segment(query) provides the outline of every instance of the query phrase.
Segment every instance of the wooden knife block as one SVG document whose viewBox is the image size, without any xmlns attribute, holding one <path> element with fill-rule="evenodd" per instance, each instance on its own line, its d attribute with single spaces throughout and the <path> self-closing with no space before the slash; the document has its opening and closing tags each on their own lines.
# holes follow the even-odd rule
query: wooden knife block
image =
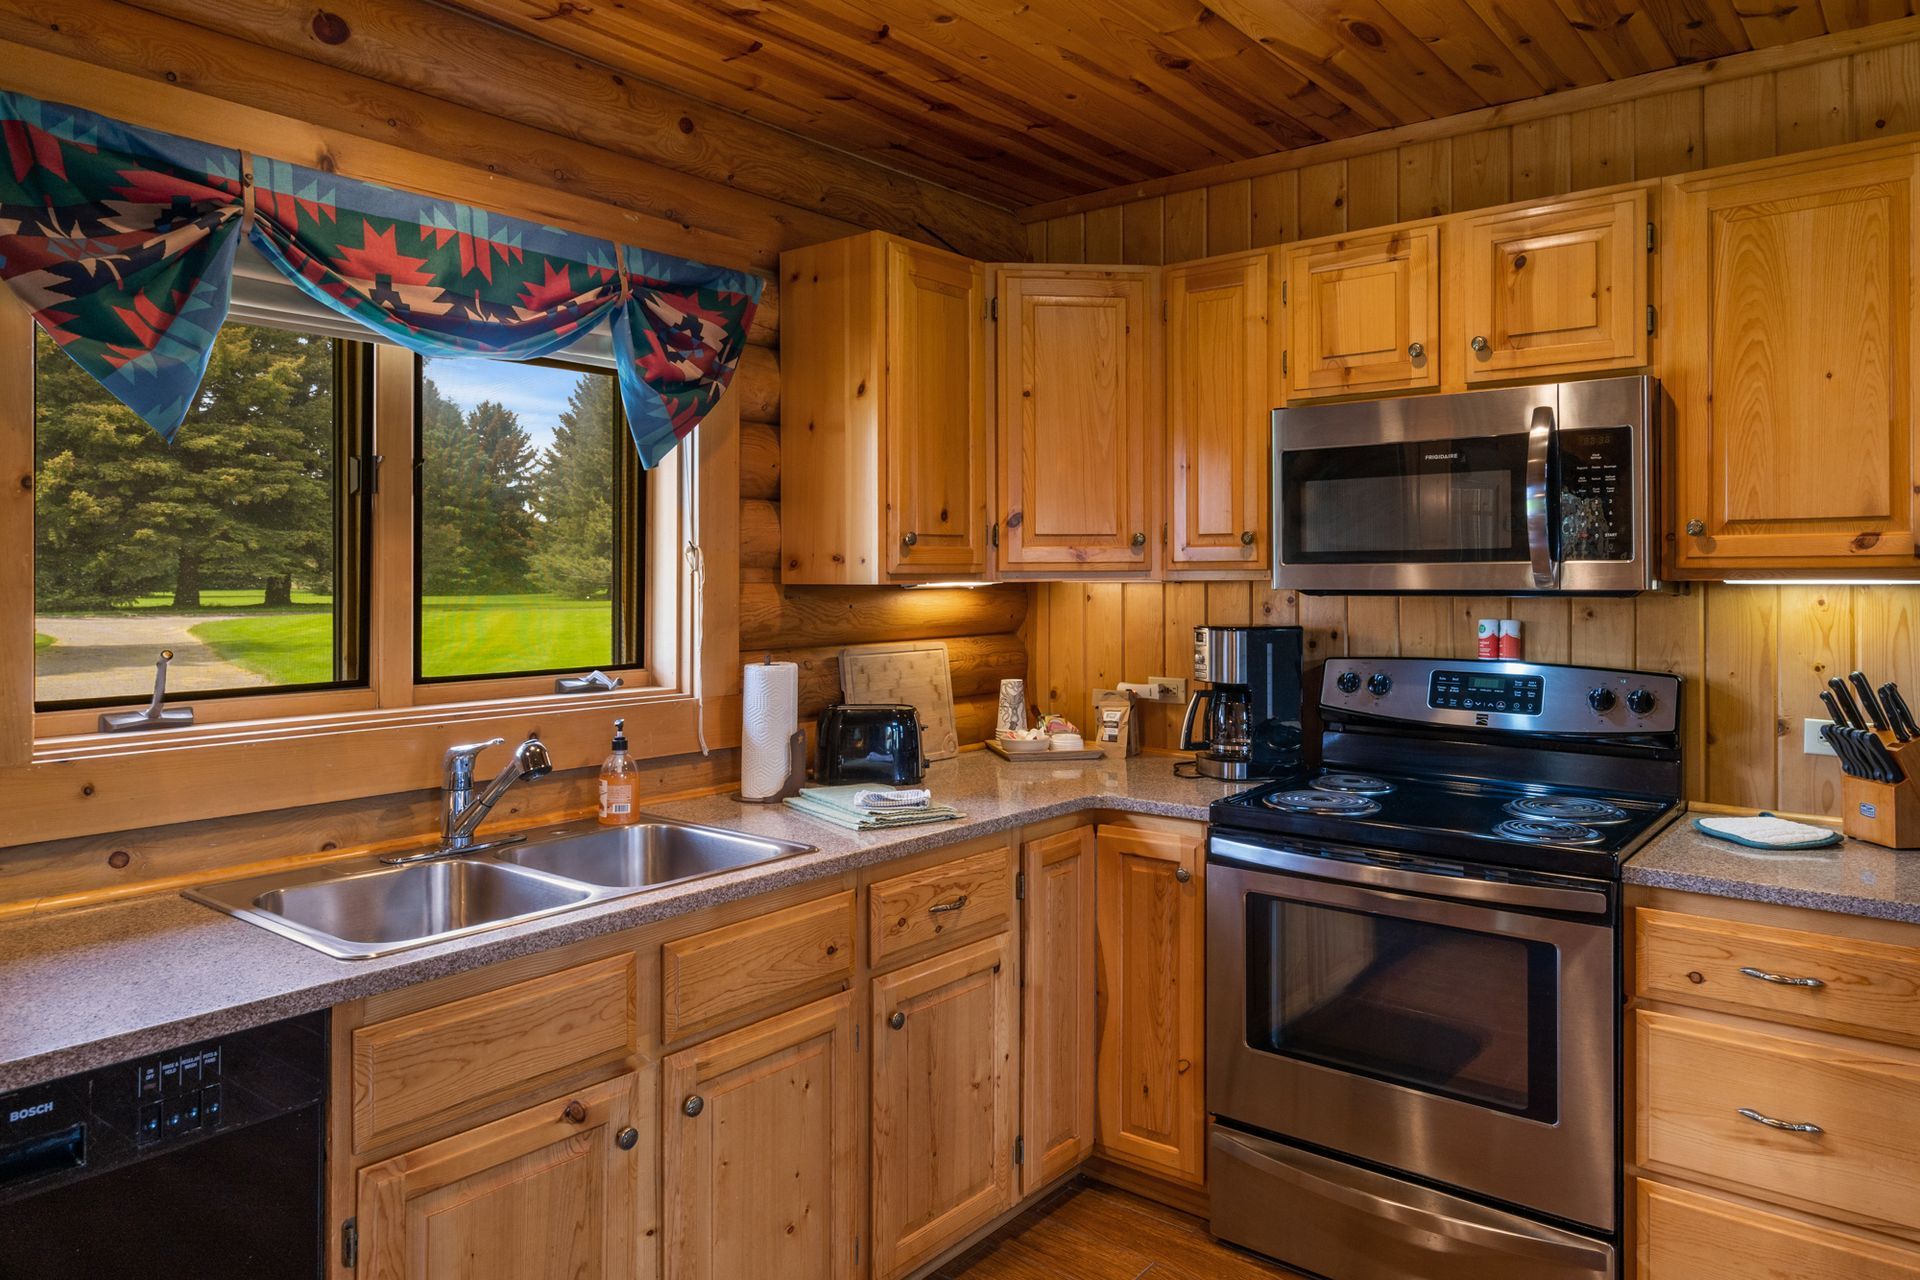
<svg viewBox="0 0 1920 1280">
<path fill-rule="evenodd" d="M 1902 745 L 1889 734 L 1881 734 L 1883 741 L 1906 775 L 1900 783 L 1889 784 L 1843 774 L 1843 831 L 1850 837 L 1897 849 L 1920 849 L 1920 739 Z"/>
</svg>

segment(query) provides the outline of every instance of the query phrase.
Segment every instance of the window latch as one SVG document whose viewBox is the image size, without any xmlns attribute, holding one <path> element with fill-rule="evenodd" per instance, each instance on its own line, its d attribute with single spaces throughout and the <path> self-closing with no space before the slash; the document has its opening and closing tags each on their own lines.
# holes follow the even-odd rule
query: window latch
<svg viewBox="0 0 1920 1280">
<path fill-rule="evenodd" d="M 192 707 L 166 707 L 166 682 L 168 666 L 174 655 L 171 650 L 162 650 L 156 664 L 156 676 L 151 703 L 142 710 L 102 714 L 98 721 L 98 732 L 115 733 L 190 726 L 195 723 L 195 713 Z"/>
<path fill-rule="evenodd" d="M 555 683 L 555 693 L 574 694 L 612 691 L 623 686 L 625 680 L 621 677 L 612 677 L 597 669 L 584 676 L 558 678 Z"/>
</svg>

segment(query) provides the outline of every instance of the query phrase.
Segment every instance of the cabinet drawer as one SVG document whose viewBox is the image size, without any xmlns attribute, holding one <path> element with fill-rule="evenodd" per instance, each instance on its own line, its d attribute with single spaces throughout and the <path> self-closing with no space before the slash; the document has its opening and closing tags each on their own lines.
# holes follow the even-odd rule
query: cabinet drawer
<svg viewBox="0 0 1920 1280">
<path fill-rule="evenodd" d="M 1639 1076 L 1638 1157 L 1643 1166 L 1702 1176 L 1798 1207 L 1809 1206 L 1843 1221 L 1920 1237 L 1920 1055 L 1861 1042 L 1775 1036 L 1744 1025 L 1641 1010 L 1637 1015 L 1637 1059 Z M 1817 1128 L 1817 1132 L 1791 1132 L 1769 1126 L 1756 1117 Z"/>
<path fill-rule="evenodd" d="M 1800 1280 L 1920 1280 L 1920 1253 L 1889 1242 L 1872 1241 L 1696 1192 L 1642 1180 L 1637 1183 L 1638 1256 L 1641 1264 L 1640 1280 Z"/>
<path fill-rule="evenodd" d="M 850 982 L 853 956 L 854 894 L 849 891 L 666 943 L 663 948 L 663 1039 L 670 1043 L 757 1009 L 768 1008 L 837 981 Z"/>
<path fill-rule="evenodd" d="M 355 1149 L 364 1150 L 599 1064 L 617 1061 L 636 1051 L 637 983 L 632 955 L 617 955 L 353 1030 L 351 1050 L 352 1124 Z"/>
<path fill-rule="evenodd" d="M 873 964 L 974 926 L 1007 918 L 1013 899 L 1011 850 L 1004 846 L 877 882 L 870 889 L 870 960 Z"/>
<path fill-rule="evenodd" d="M 1920 1043 L 1920 949 L 1644 908 L 1635 911 L 1636 990 L 1639 997 L 1746 1013 L 1765 1018 L 1790 1021 L 1894 1043 Z"/>
</svg>

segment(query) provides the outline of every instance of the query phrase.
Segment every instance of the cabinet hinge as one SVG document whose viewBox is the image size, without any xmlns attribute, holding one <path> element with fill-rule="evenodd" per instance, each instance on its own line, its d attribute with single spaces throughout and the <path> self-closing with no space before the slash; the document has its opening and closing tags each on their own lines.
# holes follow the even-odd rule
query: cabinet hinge
<svg viewBox="0 0 1920 1280">
<path fill-rule="evenodd" d="M 349 1218 L 341 1226 L 341 1265 L 350 1271 L 357 1267 L 358 1238 L 357 1218 Z"/>
<path fill-rule="evenodd" d="M 1281 298 L 1283 306 L 1288 304 L 1288 282 L 1282 281 Z"/>
<path fill-rule="evenodd" d="M 1168 523 L 1163 522 L 1162 533 L 1162 543 L 1163 547 L 1168 546 L 1170 542 L 1170 527 Z"/>
<path fill-rule="evenodd" d="M 1646 224 L 1646 249 L 1650 254 L 1656 250 L 1656 226 L 1650 219 Z"/>
<path fill-rule="evenodd" d="M 1015 895 L 1016 901 L 1024 901 L 1026 896 L 1026 886 L 1027 880 L 1025 871 L 1020 871 L 1016 873 L 1015 888 Z"/>
<path fill-rule="evenodd" d="M 998 519 L 990 522 L 989 533 L 989 541 L 991 546 L 997 549 L 1000 544 L 1000 536 L 999 531 L 1000 527 Z"/>
<path fill-rule="evenodd" d="M 853 1029 L 854 1048 L 857 1054 L 860 1050 L 861 1040 L 861 1030 L 860 1025 L 856 1022 Z"/>
<path fill-rule="evenodd" d="M 995 297 L 988 300 L 988 314 L 990 321 L 998 322 L 998 299 Z"/>
<path fill-rule="evenodd" d="M 1024 1156 L 1024 1136 L 1016 1136 L 1013 1149 L 1013 1163 L 1018 1166 L 1023 1164 Z"/>
<path fill-rule="evenodd" d="M 1283 377 L 1288 376 L 1289 366 L 1289 352 L 1283 349 L 1282 358 L 1282 367 Z"/>
<path fill-rule="evenodd" d="M 1168 300 L 1163 298 L 1162 301 L 1162 319 L 1165 323 L 1170 317 L 1170 305 Z"/>
<path fill-rule="evenodd" d="M 1648 305 L 1646 312 L 1646 332 L 1648 336 L 1654 335 L 1656 328 L 1656 321 L 1657 315 L 1656 308 L 1652 305 Z"/>
</svg>

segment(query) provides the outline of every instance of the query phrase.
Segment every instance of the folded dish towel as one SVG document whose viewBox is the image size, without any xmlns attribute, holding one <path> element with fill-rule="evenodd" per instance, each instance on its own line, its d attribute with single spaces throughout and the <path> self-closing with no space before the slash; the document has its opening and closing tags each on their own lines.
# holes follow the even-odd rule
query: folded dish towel
<svg viewBox="0 0 1920 1280">
<path fill-rule="evenodd" d="M 926 801 L 915 805 L 868 807 L 860 802 L 862 796 L 895 794 L 855 785 L 832 787 L 804 787 L 798 795 L 786 798 L 785 804 L 797 811 L 851 830 L 880 830 L 913 825 L 953 820 L 965 816 L 950 806 L 932 804 L 929 795 Z"/>
<path fill-rule="evenodd" d="M 926 788 L 889 790 L 875 789 L 860 789 L 852 799 L 856 807 L 872 811 L 907 809 L 925 809 L 931 806 L 931 793 Z"/>
<path fill-rule="evenodd" d="M 1842 843 L 1841 833 L 1827 828 L 1790 821 L 1768 813 L 1762 813 L 1752 817 L 1702 817 L 1694 819 L 1694 827 L 1707 835 L 1751 848 L 1767 850 L 1798 850 L 1826 847 Z"/>
</svg>

